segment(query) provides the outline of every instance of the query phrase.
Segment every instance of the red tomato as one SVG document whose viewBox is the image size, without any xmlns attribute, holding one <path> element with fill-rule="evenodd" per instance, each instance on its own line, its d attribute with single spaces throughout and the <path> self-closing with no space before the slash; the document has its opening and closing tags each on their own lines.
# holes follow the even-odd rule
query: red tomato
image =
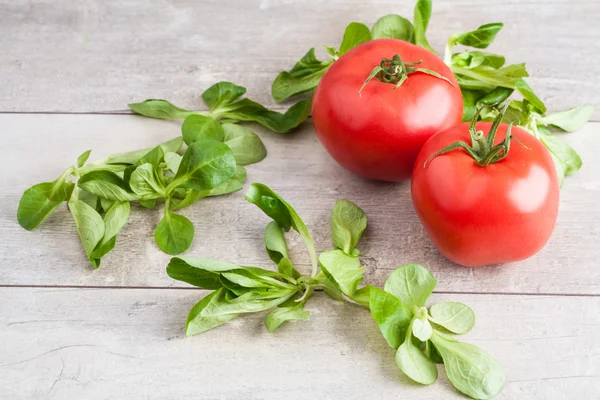
<svg viewBox="0 0 600 400">
<path fill-rule="evenodd" d="M 403 41 L 394 39 L 379 39 L 363 43 L 342 56 L 329 69 L 321 80 L 315 92 L 312 111 L 313 124 L 320 140 L 334 159 L 345 168 L 363 177 L 389 181 L 409 180 L 418 152 L 427 139 L 437 132 L 455 125 L 461 121 L 463 109 L 463 101 L 457 81 L 448 67 L 434 54 L 425 49 Z M 433 70 L 451 82 L 420 72 L 410 73 L 400 87 L 394 89 L 395 84 L 384 82 L 374 78 L 359 92 L 369 74 L 384 58 L 391 59 L 397 53 L 405 63 L 422 61 L 417 67 Z"/>
<path fill-rule="evenodd" d="M 412 199 L 417 214 L 434 244 L 442 254 L 455 263 L 465 266 L 482 266 L 523 260 L 537 253 L 549 240 L 556 222 L 559 200 L 559 183 L 551 155 L 540 141 L 522 129 L 513 126 L 511 133 L 518 141 L 511 139 L 510 148 L 503 160 L 482 167 L 463 149 L 454 149 L 431 159 L 433 155 L 452 143 L 460 140 L 470 145 L 469 124 L 464 123 L 434 135 L 423 147 L 416 161 L 412 178 Z M 495 137 L 494 144 L 505 141 L 507 125 L 501 124 Z M 478 122 L 476 129 L 487 133 L 493 123 L 487 122 Z"/>
</svg>

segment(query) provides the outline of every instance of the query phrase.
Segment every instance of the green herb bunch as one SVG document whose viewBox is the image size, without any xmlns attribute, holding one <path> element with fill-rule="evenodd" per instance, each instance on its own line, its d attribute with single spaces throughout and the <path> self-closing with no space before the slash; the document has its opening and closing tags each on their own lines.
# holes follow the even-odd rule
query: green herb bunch
<svg viewBox="0 0 600 400">
<path fill-rule="evenodd" d="M 264 184 L 251 184 L 245 198 L 258 207 L 272 220 L 265 229 L 264 238 L 266 250 L 278 271 L 240 265 L 225 261 L 188 257 L 173 257 L 167 267 L 167 274 L 173 278 L 213 292 L 203 298 L 191 310 L 186 321 L 186 333 L 191 336 L 219 326 L 242 314 L 267 311 L 265 325 L 271 332 L 287 321 L 309 319 L 309 311 L 303 309 L 317 287 L 334 300 L 348 299 L 369 309 L 382 334 L 391 347 L 396 350 L 396 364 L 411 379 L 422 384 L 430 384 L 436 381 L 438 374 L 436 364 L 444 364 L 449 380 L 458 390 L 475 399 L 489 399 L 501 391 L 505 382 L 504 370 L 493 357 L 476 346 L 457 341 L 455 336 L 469 332 L 475 324 L 475 315 L 468 306 L 457 302 L 442 302 L 427 308 L 426 303 L 436 284 L 436 280 L 428 270 L 417 264 L 403 265 L 390 274 L 382 290 L 372 286 L 360 287 L 365 270 L 360 263 L 360 253 L 356 247 L 367 225 L 367 216 L 358 206 L 347 200 L 336 201 L 330 220 L 332 240 L 335 248 L 317 255 L 314 243 L 306 226 L 295 211 L 286 201 Z M 288 253 L 284 232 L 292 229 L 301 235 L 311 259 L 312 270 L 310 275 L 302 275 L 293 265 Z"/>
<path fill-rule="evenodd" d="M 182 127 L 182 135 L 155 147 L 111 155 L 107 158 L 86 164 L 91 151 L 86 151 L 56 181 L 39 183 L 26 190 L 20 201 L 17 214 L 18 223 L 27 230 L 36 229 L 63 201 L 67 203 L 86 254 L 92 266 L 97 269 L 101 260 L 115 245 L 117 235 L 128 220 L 132 201 L 151 209 L 164 201 L 164 216 L 155 229 L 155 240 L 160 249 L 169 254 L 180 254 L 191 246 L 194 236 L 194 227 L 190 220 L 173 212 L 191 205 L 205 197 L 223 195 L 240 190 L 246 177 L 244 166 L 261 161 L 266 155 L 266 149 L 259 137 L 247 128 L 238 124 L 239 121 L 256 121 L 278 132 L 289 131 L 301 123 L 309 114 L 310 102 L 305 100 L 293 106 L 284 114 L 269 110 L 246 98 L 239 99 L 245 92 L 245 88 L 221 81 L 208 89 L 201 96 L 209 107 L 207 112 L 182 110 L 163 100 L 150 100 L 129 106 L 137 113 L 156 118 L 185 118 Z M 182 152 L 184 142 L 188 147 Z"/>
<path fill-rule="evenodd" d="M 490 45 L 503 27 L 503 23 L 488 23 L 472 31 L 455 33 L 448 40 L 445 47 L 444 60 L 454 73 L 460 86 L 464 103 L 463 121 L 471 121 L 480 109 L 479 119 L 492 121 L 504 102 L 508 102 L 508 110 L 505 115 L 504 121 L 524 128 L 544 143 L 553 156 L 560 181 L 581 168 L 582 162 L 577 152 L 565 142 L 552 134 L 551 127 L 570 133 L 581 128 L 593 114 L 593 106 L 587 105 L 547 115 L 546 105 L 534 92 L 525 79 L 529 76 L 524 63 L 505 65 L 505 56 L 482 51 Z M 400 39 L 434 51 L 427 40 L 426 35 L 432 10 L 432 0 L 417 0 L 412 23 L 402 16 L 393 14 L 381 17 L 370 30 L 365 24 L 354 22 L 347 25 L 340 48 L 325 47 L 331 59 L 326 61 L 317 60 L 313 47 L 288 71 L 281 72 L 272 83 L 272 95 L 275 101 L 280 102 L 300 94 L 313 91 L 326 71 L 339 57 L 358 45 L 373 39 L 386 38 Z M 456 44 L 477 49 L 453 53 Z M 515 92 L 521 97 L 516 99 L 511 97 Z"/>
</svg>

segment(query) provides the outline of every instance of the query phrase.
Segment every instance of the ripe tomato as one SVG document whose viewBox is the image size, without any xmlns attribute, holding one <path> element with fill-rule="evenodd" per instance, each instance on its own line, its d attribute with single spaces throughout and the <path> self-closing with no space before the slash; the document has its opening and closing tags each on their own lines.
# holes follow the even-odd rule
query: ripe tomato
<svg viewBox="0 0 600 400">
<path fill-rule="evenodd" d="M 412 178 L 412 200 L 418 216 L 434 244 L 442 254 L 455 263 L 465 266 L 480 266 L 518 261 L 534 255 L 547 243 L 555 226 L 559 201 L 559 182 L 551 155 L 541 142 L 530 134 L 517 127 L 512 127 L 511 134 L 517 140 L 510 140 L 510 147 L 504 158 L 496 162 L 481 166 L 461 147 L 433 157 L 437 153 L 452 143 L 459 141 L 471 143 L 468 123 L 463 123 L 434 135 L 423 147 L 416 161 Z M 497 145 L 505 141 L 508 124 L 500 124 L 493 143 Z M 481 135 L 492 128 L 492 122 L 478 122 L 475 126 Z"/>
<path fill-rule="evenodd" d="M 437 132 L 455 125 L 461 121 L 463 109 L 463 101 L 457 81 L 451 71 L 436 55 L 425 49 L 403 41 L 394 39 L 378 39 L 361 44 L 338 59 L 323 76 L 315 92 L 312 111 L 313 124 L 320 140 L 334 159 L 345 168 L 363 177 L 389 181 L 397 181 L 410 178 L 414 162 L 420 149 L 427 139 Z M 381 64 L 383 59 L 391 59 L 398 54 L 408 68 L 426 68 L 444 77 L 438 77 L 422 72 L 411 72 L 400 86 L 394 89 L 396 78 L 392 83 L 380 81 L 376 76 L 361 89 L 373 68 Z M 416 65 L 407 65 L 419 61 Z"/>
</svg>

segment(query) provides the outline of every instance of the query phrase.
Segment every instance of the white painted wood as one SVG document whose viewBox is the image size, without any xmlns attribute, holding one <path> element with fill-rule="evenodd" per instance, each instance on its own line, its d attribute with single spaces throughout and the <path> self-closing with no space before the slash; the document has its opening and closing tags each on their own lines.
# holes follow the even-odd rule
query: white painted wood
<svg viewBox="0 0 600 400">
<path fill-rule="evenodd" d="M 0 0 L 0 111 L 36 111 L 91 112 L 124 111 L 127 103 L 148 98 L 167 98 L 182 106 L 197 107 L 201 91 L 219 80 L 230 80 L 247 87 L 251 97 L 269 106 L 274 106 L 270 93 L 270 84 L 279 71 L 288 69 L 311 47 L 316 47 L 319 55 L 325 56 L 323 45 L 339 46 L 345 26 L 352 21 L 364 22 L 370 26 L 383 14 L 398 13 L 412 19 L 413 1 L 281 0 L 231 0 L 203 1 L 185 0 L 73 1 L 39 0 L 28 1 Z M 484 23 L 500 21 L 505 23 L 505 28 L 489 50 L 505 55 L 510 62 L 527 62 L 531 76 L 530 84 L 554 111 L 586 103 L 596 104 L 595 119 L 600 118 L 600 82 L 597 78 L 600 9 L 596 0 L 546 1 L 497 0 L 482 2 L 474 0 L 435 0 L 428 37 L 435 48 L 442 49 L 447 38 L 453 33 L 472 29 Z"/>
<path fill-rule="evenodd" d="M 248 181 L 268 184 L 295 207 L 312 232 L 319 252 L 330 249 L 329 214 L 336 199 L 348 198 L 367 211 L 369 226 L 359 247 L 362 261 L 367 269 L 365 281 L 381 285 L 391 270 L 399 265 L 410 262 L 422 263 L 432 270 L 438 279 L 437 290 L 454 292 L 555 293 L 600 294 L 599 245 L 600 232 L 598 202 L 600 191 L 600 142 L 597 137 L 599 123 L 590 123 L 580 132 L 565 136 L 580 153 L 585 166 L 575 175 L 566 179 L 562 192 L 559 220 L 552 239 L 538 255 L 526 261 L 509 265 L 477 269 L 457 267 L 438 254 L 420 225 L 411 205 L 409 183 L 391 184 L 368 181 L 355 177 L 337 165 L 324 150 L 308 123 L 295 134 L 279 135 L 259 130 L 270 154 L 263 162 L 248 167 Z M 21 193 L 30 185 L 55 178 L 87 148 L 94 149 L 91 160 L 103 157 L 112 152 L 149 146 L 178 135 L 179 122 L 153 120 L 132 116 L 73 115 L 0 115 L 0 124 L 3 128 L 0 145 L 5 151 L 0 162 L 0 230 L 0 285 L 177 286 L 163 271 L 170 257 L 159 251 L 153 241 L 153 231 L 161 216 L 161 210 L 133 209 L 131 220 L 119 236 L 116 248 L 104 259 L 100 269 L 94 271 L 89 268 L 66 207 L 62 207 L 34 232 L 26 232 L 16 222 L 16 210 Z M 263 249 L 262 235 L 268 220 L 257 208 L 244 200 L 242 191 L 228 196 L 203 200 L 184 212 L 196 226 L 196 238 L 188 255 L 224 259 L 246 265 L 272 266 Z M 288 235 L 294 258 L 300 268 L 309 271 L 308 258 L 297 235 Z"/>
<path fill-rule="evenodd" d="M 394 352 L 386 343 L 367 310 L 350 304 L 337 303 L 318 293 L 309 303 L 311 314 L 309 321 L 290 323 L 271 335 L 263 325 L 264 314 L 239 317 L 226 325 L 192 338 L 184 338 L 185 319 L 189 309 L 206 292 L 177 290 L 53 289 L 3 288 L 0 292 L 0 303 L 7 305 L 0 314 L 0 392 L 3 398 L 14 400 L 55 399 L 163 399 L 178 398 L 271 400 L 300 399 L 465 399 L 450 387 L 442 368 L 438 383 L 425 387 L 412 383 L 402 375 L 394 363 Z M 495 296 L 491 295 L 434 295 L 431 301 L 461 301 L 471 306 L 477 315 L 476 328 L 463 339 L 480 346 L 497 358 L 505 368 L 508 383 L 497 399 L 525 400 L 596 399 L 600 389 L 600 345 L 597 334 L 600 324 L 600 297 Z"/>
</svg>

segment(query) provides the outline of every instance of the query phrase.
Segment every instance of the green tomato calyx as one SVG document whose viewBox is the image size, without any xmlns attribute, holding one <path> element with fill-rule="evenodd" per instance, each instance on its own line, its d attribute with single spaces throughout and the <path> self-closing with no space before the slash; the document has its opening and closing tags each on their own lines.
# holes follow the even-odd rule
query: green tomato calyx
<svg viewBox="0 0 600 400">
<path fill-rule="evenodd" d="M 426 160 L 423 167 L 425 168 L 430 161 L 435 158 L 450 151 L 461 149 L 465 150 L 475 161 L 480 166 L 485 166 L 496 163 L 506 158 L 509 152 L 511 139 L 516 141 L 525 148 L 529 149 L 515 138 L 511 133 L 512 127 L 512 122 L 507 128 L 505 140 L 496 145 L 494 145 L 497 130 L 504 116 L 507 106 L 496 116 L 487 135 L 481 130 L 476 130 L 476 125 L 481 109 L 477 111 L 470 124 L 469 131 L 471 142 L 470 146 L 466 143 L 462 141 L 458 141 L 451 144 L 434 154 Z"/>
<path fill-rule="evenodd" d="M 417 72 L 424 73 L 446 81 L 453 86 L 455 85 L 448 79 L 442 75 L 430 69 L 418 67 L 418 65 L 422 63 L 422 60 L 414 62 L 404 62 L 398 54 L 396 54 L 391 59 L 383 58 L 378 66 L 375 66 L 359 90 L 359 94 L 360 96 L 363 89 L 373 78 L 377 78 L 380 82 L 396 84 L 393 89 L 400 87 L 407 78 L 408 80 L 408 75 Z"/>
</svg>

